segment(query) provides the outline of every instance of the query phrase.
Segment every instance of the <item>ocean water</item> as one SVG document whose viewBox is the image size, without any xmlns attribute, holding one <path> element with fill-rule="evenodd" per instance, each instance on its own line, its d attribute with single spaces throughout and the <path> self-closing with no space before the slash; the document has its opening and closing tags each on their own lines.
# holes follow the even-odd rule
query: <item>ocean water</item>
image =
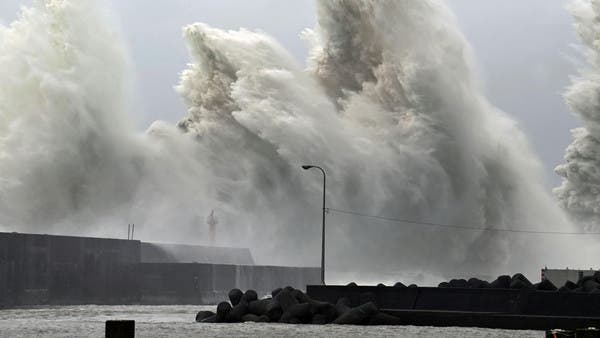
<svg viewBox="0 0 600 338">
<path fill-rule="evenodd" d="M 538 331 L 522 331 L 451 327 L 447 328 L 404 326 L 382 326 L 374 327 L 339 325 L 298 325 L 259 323 L 221 324 L 201 324 L 194 321 L 196 312 L 200 310 L 215 310 L 215 306 L 191 306 L 187 305 L 165 306 L 113 306 L 86 305 L 82 306 L 49 306 L 0 310 L 0 337 L 104 337 L 105 320 L 116 319 L 131 319 L 136 321 L 136 337 L 143 337 L 470 337 L 543 337 L 545 333 Z"/>
</svg>

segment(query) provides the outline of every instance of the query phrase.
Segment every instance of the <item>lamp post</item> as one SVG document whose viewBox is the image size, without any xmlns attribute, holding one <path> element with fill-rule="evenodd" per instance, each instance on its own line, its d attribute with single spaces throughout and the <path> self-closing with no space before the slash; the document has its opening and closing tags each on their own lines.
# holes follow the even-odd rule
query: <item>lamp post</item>
<svg viewBox="0 0 600 338">
<path fill-rule="evenodd" d="M 324 286 L 325 284 L 325 227 L 326 199 L 326 176 L 325 172 L 321 167 L 313 165 L 302 165 L 303 170 L 308 170 L 313 168 L 318 169 L 322 172 L 323 176 L 323 196 L 322 219 L 322 242 L 321 263 L 321 281 Z"/>
</svg>

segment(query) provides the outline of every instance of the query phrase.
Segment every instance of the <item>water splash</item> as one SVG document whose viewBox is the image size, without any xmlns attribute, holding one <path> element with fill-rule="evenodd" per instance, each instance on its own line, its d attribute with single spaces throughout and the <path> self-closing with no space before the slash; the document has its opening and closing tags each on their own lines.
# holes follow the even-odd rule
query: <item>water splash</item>
<svg viewBox="0 0 600 338">
<path fill-rule="evenodd" d="M 276 41 L 262 33 L 245 30 L 225 31 L 197 23 L 183 28 L 192 60 L 176 88 L 188 105 L 188 116 L 175 126 L 156 121 L 144 134 L 136 134 L 129 125 L 123 92 L 126 85 L 124 53 L 90 1 L 49 0 L 37 3 L 9 27 L 0 30 L 0 71 L 7 80 L 0 85 L 0 223 L 6 228 L 40 232 L 53 231 L 111 235 L 122 225 L 136 222 L 136 232 L 144 239 L 205 243 L 209 233 L 200 229 L 212 208 L 219 217 L 220 244 L 251 247 L 258 264 L 318 265 L 320 255 L 320 177 L 299 169 L 301 164 L 319 164 L 328 171 L 328 206 L 384 216 L 499 228 L 537 227 L 552 230 L 569 228 L 569 224 L 543 188 L 540 165 L 514 121 L 486 102 L 472 74 L 469 48 L 446 7 L 438 1 L 362 1 L 354 0 L 318 1 L 318 27 L 302 34 L 312 46 L 308 69 L 298 64 Z M 528 238 L 498 233 L 442 230 L 430 227 L 380 223 L 330 213 L 328 217 L 328 266 L 331 270 L 398 274 L 420 270 L 433 275 L 492 274 L 512 268 L 534 273 L 546 262 L 558 258 L 552 247 L 572 245 L 549 238 Z"/>
<path fill-rule="evenodd" d="M 572 130 L 574 140 L 566 150 L 565 158 L 566 163 L 559 165 L 554 171 L 565 179 L 560 186 L 553 191 L 563 207 L 581 227 L 587 230 L 599 231 L 598 224 L 600 220 L 600 173 L 598 169 L 600 165 L 600 104 L 598 94 L 600 87 L 600 48 L 597 35 L 600 30 L 598 23 L 600 16 L 600 2 L 591 0 L 572 1 L 570 9 L 575 21 L 574 27 L 584 47 L 589 67 L 581 71 L 580 76 L 574 79 L 572 84 L 565 93 L 565 98 L 571 110 L 583 123 L 583 127 Z"/>
</svg>

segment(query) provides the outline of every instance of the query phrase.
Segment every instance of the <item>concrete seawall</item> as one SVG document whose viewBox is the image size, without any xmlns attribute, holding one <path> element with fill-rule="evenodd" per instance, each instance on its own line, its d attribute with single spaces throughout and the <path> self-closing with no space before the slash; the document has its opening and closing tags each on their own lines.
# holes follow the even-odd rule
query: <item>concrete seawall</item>
<svg viewBox="0 0 600 338">
<path fill-rule="evenodd" d="M 11 233 L 0 233 L 0 308 L 26 305 L 67 304 L 210 304 L 222 299 L 231 288 L 256 289 L 262 296 L 276 287 L 288 285 L 304 289 L 306 285 L 319 283 L 319 268 L 307 268 L 224 264 L 186 263 L 144 263 L 141 258 L 141 241 L 131 240 Z M 239 255 L 245 251 L 232 250 L 237 261 L 252 261 L 250 257 L 246 259 Z M 217 258 L 227 248 L 217 248 Z M 197 252 L 204 252 L 210 248 L 204 247 Z M 194 251 L 192 247 L 186 246 L 186 250 Z"/>
<path fill-rule="evenodd" d="M 565 293 L 549 291 L 502 289 L 438 288 L 430 287 L 388 287 L 366 286 L 333 286 L 309 285 L 306 290 L 309 297 L 321 301 L 334 302 L 343 297 L 348 297 L 352 306 L 356 306 L 367 298 L 377 303 L 382 310 L 401 318 L 405 325 L 443 326 L 468 326 L 493 328 L 542 330 L 551 329 L 572 329 L 600 326 L 600 294 L 572 293 Z"/>
</svg>

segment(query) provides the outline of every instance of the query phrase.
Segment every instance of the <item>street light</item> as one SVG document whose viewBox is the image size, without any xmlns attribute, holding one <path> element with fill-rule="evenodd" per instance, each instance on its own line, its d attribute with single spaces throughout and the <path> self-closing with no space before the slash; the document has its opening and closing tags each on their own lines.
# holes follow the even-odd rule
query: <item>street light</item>
<svg viewBox="0 0 600 338">
<path fill-rule="evenodd" d="M 303 170 L 308 170 L 313 168 L 318 169 L 322 172 L 323 176 L 323 197 L 322 220 L 322 242 L 321 263 L 321 281 L 324 286 L 325 284 L 325 222 L 326 206 L 325 202 L 326 192 L 326 176 L 325 172 L 321 167 L 313 165 L 302 165 Z"/>
</svg>

